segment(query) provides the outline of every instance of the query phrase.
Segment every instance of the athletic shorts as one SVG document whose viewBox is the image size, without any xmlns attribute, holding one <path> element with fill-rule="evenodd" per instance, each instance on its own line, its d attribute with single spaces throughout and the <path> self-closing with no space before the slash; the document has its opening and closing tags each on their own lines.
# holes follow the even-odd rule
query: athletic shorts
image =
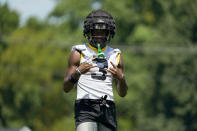
<svg viewBox="0 0 197 131">
<path fill-rule="evenodd" d="M 112 131 L 117 131 L 117 126 L 116 113 L 116 109 L 115 104 L 113 101 L 100 99 L 82 99 L 80 100 L 76 100 L 75 103 L 75 119 L 76 127 L 80 124 L 84 122 L 96 122 L 101 123 L 108 128 L 112 129 Z"/>
</svg>

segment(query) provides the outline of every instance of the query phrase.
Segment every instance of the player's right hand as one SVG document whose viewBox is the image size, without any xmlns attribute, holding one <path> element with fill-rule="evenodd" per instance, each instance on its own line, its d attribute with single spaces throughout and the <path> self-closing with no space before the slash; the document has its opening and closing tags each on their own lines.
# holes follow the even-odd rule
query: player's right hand
<svg viewBox="0 0 197 131">
<path fill-rule="evenodd" d="M 78 69 L 81 73 L 82 74 L 87 73 L 85 72 L 89 72 L 90 69 L 96 67 L 97 67 L 97 65 L 93 65 L 86 62 L 82 63 L 78 68 Z"/>
</svg>

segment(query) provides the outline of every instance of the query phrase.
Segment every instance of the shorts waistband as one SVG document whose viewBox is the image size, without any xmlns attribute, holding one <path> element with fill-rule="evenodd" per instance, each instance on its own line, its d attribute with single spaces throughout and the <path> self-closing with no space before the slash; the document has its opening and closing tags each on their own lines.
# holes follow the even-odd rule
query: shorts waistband
<svg viewBox="0 0 197 131">
<path fill-rule="evenodd" d="M 102 100 L 103 99 L 79 99 L 74 101 L 76 102 L 74 103 L 88 103 L 97 104 L 101 104 Z M 110 100 L 106 100 L 107 104 L 114 105 L 115 103 L 114 102 Z"/>
</svg>

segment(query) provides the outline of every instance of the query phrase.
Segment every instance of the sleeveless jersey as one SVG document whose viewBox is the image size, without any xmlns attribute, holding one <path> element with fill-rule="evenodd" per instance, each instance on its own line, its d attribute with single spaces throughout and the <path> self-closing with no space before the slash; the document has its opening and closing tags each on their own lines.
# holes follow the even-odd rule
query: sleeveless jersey
<svg viewBox="0 0 197 131">
<path fill-rule="evenodd" d="M 93 47 L 89 44 L 83 44 L 81 45 L 77 45 L 72 47 L 72 51 L 74 50 L 78 50 L 81 54 L 80 63 L 81 65 L 84 61 L 93 65 L 97 65 L 97 67 L 92 68 L 89 70 L 91 71 L 84 74 L 81 74 L 77 84 L 77 100 L 82 99 L 99 99 L 103 96 L 107 95 L 108 96 L 107 99 L 113 101 L 113 97 L 112 82 L 113 79 L 112 76 L 108 76 L 109 75 L 111 75 L 111 73 L 107 71 L 107 75 L 107 76 L 103 76 L 103 71 L 98 67 L 99 65 L 92 60 L 97 57 L 97 49 Z M 120 55 L 121 51 L 118 49 L 111 48 L 110 46 L 107 46 L 103 48 L 102 51 L 104 54 L 108 68 L 113 67 L 110 62 L 110 61 L 114 63 L 117 66 L 119 63 Z"/>
</svg>

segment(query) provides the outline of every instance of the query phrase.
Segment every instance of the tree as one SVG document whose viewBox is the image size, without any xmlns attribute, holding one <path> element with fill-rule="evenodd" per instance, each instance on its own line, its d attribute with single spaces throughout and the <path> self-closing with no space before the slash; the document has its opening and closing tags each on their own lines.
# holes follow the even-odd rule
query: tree
<svg viewBox="0 0 197 131">
<path fill-rule="evenodd" d="M 3 40 L 3 37 L 7 35 L 17 28 L 19 24 L 19 14 L 18 16 L 17 12 L 13 11 L 10 10 L 7 4 L 1 5 L 0 3 L 0 19 L 1 17 L 0 22 L 0 42 L 4 41 Z"/>
</svg>

